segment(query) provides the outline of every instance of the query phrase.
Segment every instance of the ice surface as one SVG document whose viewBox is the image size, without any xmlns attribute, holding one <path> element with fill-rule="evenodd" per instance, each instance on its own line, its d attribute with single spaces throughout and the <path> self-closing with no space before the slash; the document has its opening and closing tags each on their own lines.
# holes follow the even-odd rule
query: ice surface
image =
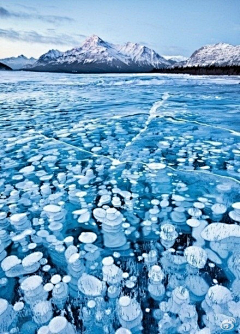
<svg viewBox="0 0 240 334">
<path fill-rule="evenodd" d="M 0 191 L 0 298 L 7 301 L 7 312 L 0 315 L 7 325 L 0 329 L 4 332 L 37 333 L 113 333 L 189 333 L 221 333 L 221 324 L 233 318 L 233 329 L 237 331 L 239 320 L 240 257 L 239 253 L 240 231 L 239 179 L 240 168 L 239 125 L 236 121 L 239 111 L 239 77 L 203 77 L 155 75 L 77 75 L 15 72 L 2 74 L 0 81 L 1 170 Z"/>
</svg>

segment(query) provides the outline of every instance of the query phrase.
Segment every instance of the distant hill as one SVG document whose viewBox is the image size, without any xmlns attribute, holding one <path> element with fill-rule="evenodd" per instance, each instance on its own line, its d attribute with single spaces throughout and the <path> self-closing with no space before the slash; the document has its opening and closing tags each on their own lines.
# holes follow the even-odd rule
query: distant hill
<svg viewBox="0 0 240 334">
<path fill-rule="evenodd" d="M 0 70 L 4 70 L 2 71 L 8 70 L 12 70 L 12 68 L 0 62 Z"/>
<path fill-rule="evenodd" d="M 1 62 L 9 66 L 14 70 L 18 70 L 26 67 L 27 66 L 32 65 L 35 61 L 36 63 L 36 59 L 32 57 L 30 58 L 28 58 L 23 55 L 19 55 L 18 57 L 12 57 L 1 59 L 0 58 L 0 62 Z"/>
<path fill-rule="evenodd" d="M 171 64 L 174 64 L 185 61 L 189 58 L 180 55 L 176 56 L 167 56 L 163 55 L 164 58 L 168 60 Z"/>
</svg>

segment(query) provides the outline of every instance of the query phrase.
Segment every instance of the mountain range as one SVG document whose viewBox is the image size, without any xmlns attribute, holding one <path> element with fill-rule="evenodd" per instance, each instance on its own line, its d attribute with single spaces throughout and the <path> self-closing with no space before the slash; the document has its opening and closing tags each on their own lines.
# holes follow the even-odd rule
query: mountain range
<svg viewBox="0 0 240 334">
<path fill-rule="evenodd" d="M 167 56 L 163 57 L 153 50 L 143 45 L 129 42 L 123 45 L 115 45 L 105 41 L 95 35 L 86 39 L 81 46 L 64 52 L 53 49 L 42 55 L 37 60 L 33 58 L 28 58 L 23 55 L 15 57 L 0 59 L 0 62 L 9 66 L 14 70 L 21 69 L 32 71 L 63 72 L 84 73 L 126 73 L 160 71 L 177 71 L 180 69 L 181 73 L 186 69 L 192 68 L 219 67 L 240 66 L 240 46 L 235 46 L 224 43 L 204 46 L 197 50 L 187 59 L 181 56 Z"/>
<path fill-rule="evenodd" d="M 17 70 L 22 69 L 27 66 L 35 63 L 37 59 L 33 58 L 34 57 L 28 58 L 24 55 L 20 55 L 17 57 L 12 57 L 1 59 L 0 58 L 0 62 L 1 62 L 10 67 L 14 70 Z"/>
<path fill-rule="evenodd" d="M 41 71 L 62 72 L 92 73 L 131 72 L 149 72 L 155 68 L 163 68 L 171 65 L 171 63 L 151 49 L 145 46 L 135 43 L 131 43 L 129 42 L 123 45 L 115 45 L 104 41 L 96 35 L 93 35 L 85 40 L 83 44 L 78 48 L 74 48 L 65 52 L 61 52 L 57 50 L 50 50 L 39 58 L 35 63 L 28 67 L 28 70 Z"/>
<path fill-rule="evenodd" d="M 172 56 L 164 56 L 166 55 L 162 56 L 170 62 L 170 63 L 174 64 L 185 61 L 189 58 L 188 57 L 180 56 L 182 55 Z"/>
</svg>

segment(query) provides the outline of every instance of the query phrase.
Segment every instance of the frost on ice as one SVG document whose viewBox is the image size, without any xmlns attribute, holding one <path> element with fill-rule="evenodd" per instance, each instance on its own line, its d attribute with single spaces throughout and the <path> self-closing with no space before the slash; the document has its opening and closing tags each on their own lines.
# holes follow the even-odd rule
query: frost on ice
<svg viewBox="0 0 240 334">
<path fill-rule="evenodd" d="M 223 118 L 222 123 L 214 127 L 215 114 L 210 112 L 203 122 L 207 99 L 212 99 L 209 108 L 216 103 L 215 98 L 225 89 L 230 97 L 237 85 L 233 79 L 220 79 L 202 79 L 146 76 L 104 77 L 64 76 L 51 75 L 55 84 L 50 84 L 46 76 L 41 73 L 36 84 L 34 76 L 29 83 L 29 100 L 22 101 L 22 96 L 12 100 L 8 95 L 7 89 L 14 94 L 16 77 L 6 85 L 0 84 L 7 97 L 5 103 L 0 102 L 9 120 L 9 126 L 1 130 L 0 231 L 0 333 L 47 334 L 95 333 L 104 334 L 159 333 L 163 334 L 180 333 L 193 334 L 222 333 L 222 326 L 232 319 L 233 328 L 231 333 L 239 333 L 240 249 L 240 211 L 239 192 L 240 154 L 237 130 Z M 219 118 L 226 112 L 230 99 L 218 104 Z M 22 105 L 32 103 L 30 95 L 34 100 L 30 117 Z M 193 97 L 188 101 L 175 88 L 180 86 L 185 95 Z M 20 86 L 23 90 L 29 79 L 25 77 Z M 234 114 L 234 106 L 230 105 L 230 116 Z M 123 101 L 131 101 L 130 105 L 123 106 Z M 5 118 L 0 117 L 1 125 L 5 125 Z M 119 93 L 119 84 L 126 89 Z M 22 115 L 17 117 L 17 111 L 22 110 Z M 139 96 L 145 96 L 144 104 Z M 198 106 L 193 108 L 195 98 Z"/>
</svg>

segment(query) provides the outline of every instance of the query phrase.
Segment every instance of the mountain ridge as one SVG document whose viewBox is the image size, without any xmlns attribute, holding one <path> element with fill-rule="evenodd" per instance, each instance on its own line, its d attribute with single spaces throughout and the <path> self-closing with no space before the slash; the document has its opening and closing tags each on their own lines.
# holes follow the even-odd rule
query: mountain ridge
<svg viewBox="0 0 240 334">
<path fill-rule="evenodd" d="M 212 44 L 203 46 L 193 52 L 189 58 L 181 56 L 162 56 L 153 50 L 142 44 L 130 42 L 121 45 L 112 43 L 105 41 L 95 34 L 85 39 L 82 45 L 63 52 L 55 49 L 51 49 L 36 59 L 32 57 L 28 58 L 22 54 L 17 57 L 11 57 L 0 60 L 4 64 L 10 67 L 14 70 L 19 69 L 34 71 L 61 72 L 80 73 L 141 73 L 154 71 L 164 73 L 184 73 L 186 68 L 186 73 L 205 73 L 204 67 L 212 73 L 220 73 L 214 68 L 233 67 L 235 69 L 222 69 L 220 72 L 225 73 L 236 73 L 236 67 L 240 67 L 240 45 L 233 45 L 225 43 Z M 193 69 L 198 67 L 198 71 Z"/>
<path fill-rule="evenodd" d="M 40 57 L 28 70 L 42 71 L 43 70 L 57 72 L 61 71 L 66 72 L 89 73 L 139 72 L 149 72 L 155 68 L 163 68 L 172 64 L 162 57 L 153 50 L 143 45 L 129 42 L 122 45 L 115 45 L 105 41 L 96 35 L 92 35 L 86 39 L 80 47 L 73 48 L 62 53 L 57 53 L 55 59 L 53 56 L 49 61 L 45 62 L 48 52 Z"/>
<path fill-rule="evenodd" d="M 240 45 L 233 46 L 233 45 L 225 43 L 218 43 L 216 44 L 212 44 L 203 46 L 192 53 L 192 54 L 187 60 L 173 65 L 175 67 L 201 67 L 214 66 L 218 67 L 225 66 L 240 66 Z"/>
<path fill-rule="evenodd" d="M 36 59 L 32 57 L 28 58 L 22 54 L 16 57 L 9 57 L 1 59 L 0 58 L 0 62 L 10 67 L 12 68 L 10 69 L 17 70 L 21 69 L 24 67 L 33 64 L 36 60 Z"/>
</svg>

